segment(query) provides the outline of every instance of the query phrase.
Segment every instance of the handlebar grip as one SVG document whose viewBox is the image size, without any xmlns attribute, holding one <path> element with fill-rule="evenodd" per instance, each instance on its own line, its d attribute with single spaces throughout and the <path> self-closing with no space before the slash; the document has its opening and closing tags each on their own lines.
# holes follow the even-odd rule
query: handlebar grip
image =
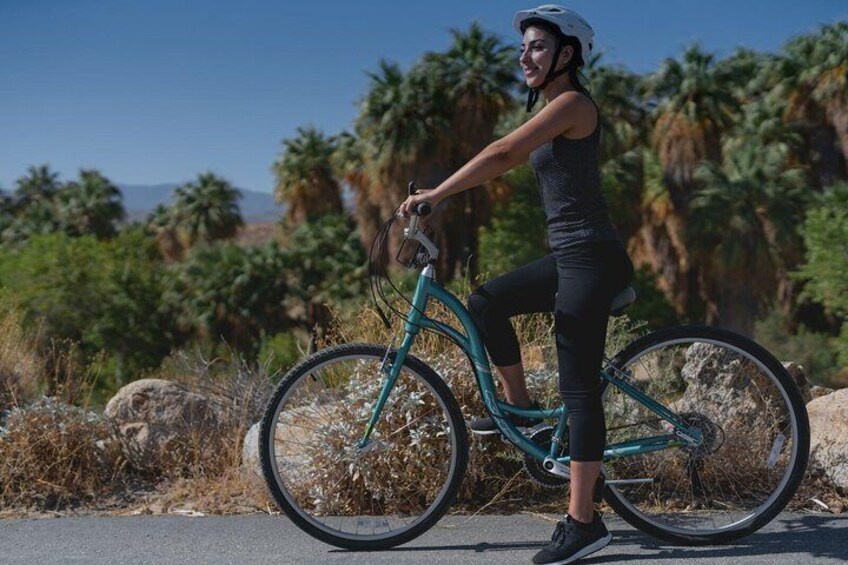
<svg viewBox="0 0 848 565">
<path fill-rule="evenodd" d="M 427 202 L 419 202 L 415 208 L 415 212 L 420 216 L 425 216 L 429 215 L 432 210 L 432 206 Z"/>
</svg>

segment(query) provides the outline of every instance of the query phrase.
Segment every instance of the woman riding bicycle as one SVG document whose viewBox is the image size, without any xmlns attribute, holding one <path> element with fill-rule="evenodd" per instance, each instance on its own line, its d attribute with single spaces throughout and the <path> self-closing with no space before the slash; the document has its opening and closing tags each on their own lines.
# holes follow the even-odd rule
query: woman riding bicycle
<svg viewBox="0 0 848 565">
<path fill-rule="evenodd" d="M 604 547 L 612 539 L 593 505 L 593 491 L 600 469 L 606 434 L 599 379 L 611 301 L 633 279 L 633 266 L 609 218 L 607 206 L 601 193 L 598 162 L 599 110 L 576 75 L 592 49 L 594 31 L 582 17 L 568 9 L 550 4 L 516 13 L 513 25 L 523 35 L 520 62 L 528 88 L 527 112 L 532 109 L 540 92 L 548 104 L 510 135 L 497 139 L 435 189 L 417 192 L 402 203 L 399 212 L 405 217 L 423 200 L 435 207 L 442 199 L 493 179 L 529 159 L 536 174 L 547 219 L 550 255 L 482 284 L 468 299 L 468 306 L 504 385 L 507 402 L 521 407 L 531 406 L 517 340 L 509 318 L 517 314 L 554 311 L 560 394 L 569 413 L 570 497 L 568 512 L 557 525 L 551 543 L 534 556 L 534 563 L 570 563 Z M 499 432 L 491 417 L 474 420 L 469 427 L 479 435 Z M 515 425 L 531 426 L 537 423 L 510 416 Z"/>
</svg>

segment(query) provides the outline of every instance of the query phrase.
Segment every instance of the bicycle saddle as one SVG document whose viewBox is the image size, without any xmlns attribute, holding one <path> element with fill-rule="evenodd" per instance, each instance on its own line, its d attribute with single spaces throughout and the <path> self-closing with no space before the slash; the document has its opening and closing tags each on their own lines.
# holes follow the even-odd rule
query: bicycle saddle
<svg viewBox="0 0 848 565">
<path fill-rule="evenodd" d="M 613 316 L 620 316 L 626 308 L 636 300 L 636 293 L 632 286 L 628 286 L 615 296 L 612 301 L 610 315 Z"/>
</svg>

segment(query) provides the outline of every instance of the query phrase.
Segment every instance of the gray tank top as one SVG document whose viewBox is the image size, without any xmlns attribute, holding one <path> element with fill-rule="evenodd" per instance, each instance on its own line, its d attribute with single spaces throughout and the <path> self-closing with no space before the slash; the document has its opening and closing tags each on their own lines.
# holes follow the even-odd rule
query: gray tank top
<svg viewBox="0 0 848 565">
<path fill-rule="evenodd" d="M 552 250 L 590 241 L 614 240 L 621 241 L 609 218 L 607 204 L 601 192 L 598 156 L 598 149 L 600 134 L 600 116 L 595 129 L 589 136 L 578 139 L 569 139 L 559 135 L 531 152 L 530 161 L 535 173 L 547 218 L 548 240 Z"/>
</svg>

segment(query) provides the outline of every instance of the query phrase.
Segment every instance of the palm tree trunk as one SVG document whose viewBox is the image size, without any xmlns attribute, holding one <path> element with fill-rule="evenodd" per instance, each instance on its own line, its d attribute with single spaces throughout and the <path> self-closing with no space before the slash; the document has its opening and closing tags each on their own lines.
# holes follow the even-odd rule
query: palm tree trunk
<svg viewBox="0 0 848 565">
<path fill-rule="evenodd" d="M 754 322 L 758 314 L 758 301 L 751 281 L 728 281 L 720 286 L 718 301 L 718 320 L 707 320 L 707 324 L 714 324 L 718 326 L 741 334 L 748 337 L 753 337 Z"/>
</svg>

